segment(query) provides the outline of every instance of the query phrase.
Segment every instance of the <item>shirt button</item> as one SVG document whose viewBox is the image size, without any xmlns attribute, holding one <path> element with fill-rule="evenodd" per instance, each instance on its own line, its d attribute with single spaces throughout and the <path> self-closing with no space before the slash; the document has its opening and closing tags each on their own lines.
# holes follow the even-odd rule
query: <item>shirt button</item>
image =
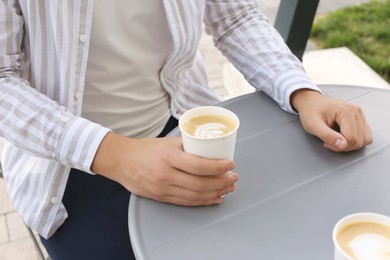
<svg viewBox="0 0 390 260">
<path fill-rule="evenodd" d="M 85 42 L 86 38 L 86 36 L 87 35 L 84 34 L 80 35 L 79 39 L 81 42 Z"/>
<path fill-rule="evenodd" d="M 80 99 L 82 94 L 80 93 L 82 92 L 76 92 L 74 96 L 75 98 L 75 100 L 79 100 Z"/>
<path fill-rule="evenodd" d="M 58 198 L 57 197 L 53 197 L 52 199 L 51 197 L 51 202 L 52 204 L 56 204 L 58 202 Z"/>
</svg>

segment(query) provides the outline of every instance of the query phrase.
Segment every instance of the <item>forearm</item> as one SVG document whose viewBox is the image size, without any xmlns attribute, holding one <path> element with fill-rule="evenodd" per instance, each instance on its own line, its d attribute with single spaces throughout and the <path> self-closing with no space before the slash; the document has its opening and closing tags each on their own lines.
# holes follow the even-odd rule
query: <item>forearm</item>
<svg viewBox="0 0 390 260">
<path fill-rule="evenodd" d="M 38 157 L 59 161 L 65 165 L 83 170 L 88 171 L 92 162 L 93 156 L 102 138 L 110 130 L 80 117 L 75 116 L 64 107 L 59 106 L 58 103 L 50 99 L 29 86 L 27 82 L 20 78 L 0 78 L 0 134 L 14 145 Z"/>
<path fill-rule="evenodd" d="M 253 86 L 263 91 L 273 98 L 283 109 L 289 112 L 295 112 L 290 104 L 290 95 L 297 90 L 305 88 L 320 91 L 314 83 L 309 79 L 304 71 L 302 64 L 290 51 L 279 34 L 260 10 L 257 5 L 257 1 L 228 1 L 208 1 L 205 21 L 207 30 L 214 38 L 216 45 Z"/>
<path fill-rule="evenodd" d="M 25 35 L 26 27 L 18 1 L 0 1 L 0 27 L 4 28 L 0 32 L 0 134 L 15 146 L 37 157 L 58 161 L 65 165 L 86 171 L 90 171 L 90 166 L 98 145 L 103 137 L 109 130 L 85 119 L 75 116 L 72 112 L 49 97 L 61 92 L 59 81 L 50 83 L 43 75 L 36 75 L 32 72 L 39 71 L 40 67 L 29 68 L 29 58 L 25 50 L 24 41 L 28 41 Z M 26 62 L 24 69 L 30 69 L 32 83 L 21 77 L 22 62 Z M 64 98 L 58 97 L 66 105 L 70 106 Z M 53 71 L 42 71 L 42 73 L 53 73 Z M 33 84 L 41 90 L 39 92 Z"/>
</svg>

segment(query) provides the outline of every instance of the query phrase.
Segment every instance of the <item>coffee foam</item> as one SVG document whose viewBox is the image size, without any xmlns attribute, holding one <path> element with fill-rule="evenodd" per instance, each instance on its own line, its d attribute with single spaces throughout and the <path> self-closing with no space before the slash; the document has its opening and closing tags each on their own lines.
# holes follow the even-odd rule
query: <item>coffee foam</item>
<svg viewBox="0 0 390 260">
<path fill-rule="evenodd" d="M 355 238 L 348 243 L 348 245 L 354 254 L 355 258 L 359 260 L 390 260 L 390 240 L 384 236 L 373 233 L 366 233 L 355 237 Z"/>
<path fill-rule="evenodd" d="M 222 124 L 216 123 L 208 123 L 206 124 L 198 125 L 194 133 L 194 136 L 198 138 L 208 139 L 213 138 L 224 135 L 226 130 L 226 126 Z"/>
</svg>

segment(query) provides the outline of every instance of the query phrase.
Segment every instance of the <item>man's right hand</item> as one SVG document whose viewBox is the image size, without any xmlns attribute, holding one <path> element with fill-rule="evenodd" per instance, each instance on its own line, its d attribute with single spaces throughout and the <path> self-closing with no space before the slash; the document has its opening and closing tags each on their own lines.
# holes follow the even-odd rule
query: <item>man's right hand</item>
<svg viewBox="0 0 390 260">
<path fill-rule="evenodd" d="M 91 167 L 92 171 L 118 182 L 131 192 L 142 197 L 178 205 L 191 206 L 211 205 L 219 204 L 223 201 L 222 196 L 235 190 L 235 184 L 238 180 L 238 174 L 229 172 L 236 167 L 233 161 L 225 160 L 213 160 L 203 158 L 184 152 L 182 146 L 182 141 L 180 137 L 131 139 L 112 133 L 108 133 L 99 147 Z"/>
</svg>

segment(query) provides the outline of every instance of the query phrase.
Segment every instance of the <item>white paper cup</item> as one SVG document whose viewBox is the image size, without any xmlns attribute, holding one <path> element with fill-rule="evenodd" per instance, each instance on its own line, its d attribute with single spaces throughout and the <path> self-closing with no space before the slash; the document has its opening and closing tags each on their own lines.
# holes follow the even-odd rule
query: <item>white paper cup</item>
<svg viewBox="0 0 390 260">
<path fill-rule="evenodd" d="M 221 107 L 213 106 L 202 106 L 187 111 L 180 117 L 179 122 L 179 127 L 182 135 L 184 151 L 206 158 L 215 159 L 228 159 L 233 160 L 236 140 L 237 131 L 240 123 L 238 117 L 231 111 L 227 109 Z M 224 135 L 211 138 L 203 138 L 197 137 L 190 135 L 183 130 L 183 125 L 191 119 L 195 117 L 203 116 L 206 115 L 216 115 L 225 116 L 231 119 L 235 122 L 235 128 L 231 131 Z"/>
<path fill-rule="evenodd" d="M 337 236 L 340 230 L 346 226 L 354 223 L 363 222 L 368 222 L 381 224 L 390 227 L 390 217 L 375 213 L 363 212 L 361 213 L 357 213 L 345 216 L 337 222 L 333 230 L 333 235 L 332 233 L 334 248 L 334 260 L 355 260 L 345 253 L 340 246 L 337 240 Z"/>
</svg>

